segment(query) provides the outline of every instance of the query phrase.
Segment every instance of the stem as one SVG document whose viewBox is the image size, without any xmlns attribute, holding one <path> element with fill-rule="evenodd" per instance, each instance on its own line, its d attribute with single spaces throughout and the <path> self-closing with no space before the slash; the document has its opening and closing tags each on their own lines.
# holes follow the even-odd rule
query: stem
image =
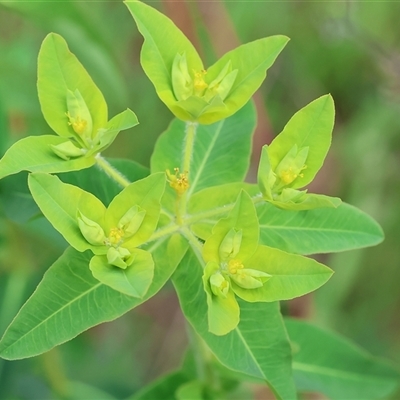
<svg viewBox="0 0 400 400">
<path fill-rule="evenodd" d="M 64 371 L 61 356 L 58 348 L 54 348 L 48 352 L 41 355 L 42 366 L 44 370 L 45 376 L 51 389 L 55 395 L 61 399 L 66 400 L 69 398 L 68 394 L 68 381 Z"/>
<path fill-rule="evenodd" d="M 186 131 L 185 146 L 183 155 L 183 159 L 182 172 L 185 173 L 189 173 L 190 169 L 191 157 L 192 159 L 193 146 L 196 133 L 198 124 L 194 122 L 187 122 L 186 125 Z"/>
<path fill-rule="evenodd" d="M 186 174 L 190 184 L 190 167 L 193 151 L 193 147 L 198 124 L 193 122 L 186 122 L 186 132 L 185 143 L 183 155 L 182 173 Z M 181 194 L 183 195 L 179 195 L 177 199 L 177 223 L 182 226 L 184 218 L 186 214 L 187 196 L 187 191 Z"/>
<path fill-rule="evenodd" d="M 181 232 L 185 237 L 188 241 L 192 248 L 196 254 L 197 257 L 201 263 L 204 269 L 204 263 L 202 255 L 203 250 L 203 246 L 194 234 L 192 233 L 188 227 L 185 226 L 181 228 Z"/>
<path fill-rule="evenodd" d="M 98 153 L 96 156 L 96 162 L 99 168 L 103 170 L 108 176 L 121 186 L 125 188 L 126 187 L 131 183 L 123 174 L 114 167 L 104 158 Z"/>
<path fill-rule="evenodd" d="M 154 241 L 166 235 L 171 234 L 177 232 L 180 228 L 180 226 L 174 223 L 169 225 L 168 225 L 155 231 L 149 239 L 148 242 Z"/>
</svg>

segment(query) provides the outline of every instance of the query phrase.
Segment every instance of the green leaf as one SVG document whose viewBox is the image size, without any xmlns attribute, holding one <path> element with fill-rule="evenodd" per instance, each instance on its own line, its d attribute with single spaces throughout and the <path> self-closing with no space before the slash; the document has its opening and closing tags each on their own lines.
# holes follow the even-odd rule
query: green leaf
<svg viewBox="0 0 400 400">
<path fill-rule="evenodd" d="M 107 124 L 105 127 L 106 131 L 101 137 L 99 145 L 94 148 L 92 152 L 99 152 L 105 150 L 114 140 L 120 131 L 129 129 L 135 126 L 139 123 L 137 118 L 134 112 L 128 109 L 113 117 Z"/>
<path fill-rule="evenodd" d="M 179 53 L 185 54 L 189 64 L 195 69 L 199 71 L 203 69 L 203 64 L 197 52 L 191 43 L 186 37 L 175 25 L 170 19 L 155 9 L 139 1 L 125 1 L 126 5 L 134 18 L 140 32 L 143 36 L 145 40 L 141 52 L 141 63 L 145 72 L 155 87 L 157 93 L 160 98 L 175 115 L 184 120 L 191 119 L 190 115 L 180 107 L 176 105 L 177 101 L 173 92 L 172 83 L 172 67 L 175 56 Z"/>
<path fill-rule="evenodd" d="M 242 181 L 246 174 L 249 166 L 251 150 L 251 140 L 255 125 L 255 114 L 254 107 L 251 102 L 234 115 L 227 119 L 214 124 L 205 126 L 199 124 L 195 138 L 189 176 L 189 182 L 190 186 L 187 193 L 188 197 L 206 187 L 228 183 Z M 151 172 L 172 171 L 176 167 L 183 171 L 182 156 L 185 144 L 185 123 L 175 119 L 157 141 L 151 160 Z M 175 192 L 168 187 L 166 203 L 173 212 L 174 210 Z"/>
<path fill-rule="evenodd" d="M 283 130 L 272 142 L 269 146 L 268 151 L 272 170 L 275 170 L 279 163 L 292 148 L 296 144 L 298 148 L 309 147 L 308 156 L 306 160 L 306 164 L 307 168 L 302 171 L 303 176 L 296 179 L 289 187 L 296 188 L 304 187 L 313 180 L 316 174 L 322 166 L 331 143 L 331 138 L 334 121 L 334 105 L 332 97 L 328 94 L 315 100 L 300 110 L 292 117 Z"/>
<path fill-rule="evenodd" d="M 336 252 L 376 245 L 383 240 L 384 235 L 380 226 L 369 216 L 355 207 L 342 203 L 337 209 L 327 208 L 296 212 L 277 209 L 273 205 L 263 204 L 257 206 L 260 226 L 260 243 L 292 253 L 305 254 Z"/>
<path fill-rule="evenodd" d="M 115 266 L 108 263 L 107 257 L 103 256 L 94 256 L 90 262 L 90 269 L 94 277 L 102 283 L 124 294 L 135 297 L 142 298 L 146 293 L 152 281 L 154 272 L 154 263 L 151 255 L 149 252 L 139 249 L 135 249 L 130 252 L 133 257 L 133 262 L 124 269 Z"/>
<path fill-rule="evenodd" d="M 67 96 L 68 90 L 74 92 L 78 89 L 84 100 L 92 117 L 93 127 L 92 131 L 95 133 L 100 129 L 106 127 L 108 116 L 107 105 L 102 94 L 76 56 L 69 51 L 67 44 L 61 36 L 54 33 L 47 35 L 43 42 L 39 53 L 38 62 L 38 89 L 39 99 L 43 114 L 47 122 L 54 131 L 61 136 L 68 137 L 75 137 L 76 135 L 72 127 L 68 125 L 67 109 Z"/>
<path fill-rule="evenodd" d="M 301 391 L 321 392 L 332 400 L 353 399 L 376 399 L 387 398 L 400 384 L 400 372 L 389 365 L 373 357 L 346 339 L 334 333 L 322 329 L 305 322 L 286 318 L 285 322 L 294 350 L 293 368 L 296 387 Z"/>
<path fill-rule="evenodd" d="M 286 300 L 301 296 L 315 290 L 324 284 L 332 275 L 333 271 L 327 267 L 311 259 L 297 255 L 289 254 L 274 248 L 263 246 L 259 246 L 256 252 L 245 264 L 245 268 L 256 269 L 272 275 L 260 288 L 248 289 L 244 289 L 233 282 L 231 283 L 236 294 L 243 299 L 250 302 L 263 301 L 272 302 L 270 301 Z"/>
<path fill-rule="evenodd" d="M 259 237 L 259 233 L 258 222 L 255 208 L 249 195 L 245 192 L 241 191 L 233 208 L 227 217 L 219 220 L 212 230 L 212 234 L 205 243 L 203 249 L 203 257 L 206 262 L 213 261 L 218 263 L 222 261 L 220 255 L 220 246 L 226 236 L 231 229 L 235 229 L 237 232 L 241 231 L 241 239 L 238 250 L 234 258 L 236 258 L 244 262 L 254 253 L 258 245 Z"/>
<path fill-rule="evenodd" d="M 79 186 L 80 188 L 93 194 L 107 206 L 117 194 L 121 192 L 121 186 L 95 165 L 87 169 L 75 172 L 66 173 L 61 176 L 63 182 Z M 125 159 L 111 159 L 107 158 L 107 161 L 115 168 L 123 174 L 126 178 L 132 182 L 142 179 L 149 175 L 149 169 L 133 161 Z"/>
<path fill-rule="evenodd" d="M 179 400 L 202 400 L 205 398 L 203 392 L 204 392 L 203 383 L 197 380 L 193 380 L 193 381 L 188 382 L 181 385 L 178 389 L 175 394 L 176 399 Z"/>
<path fill-rule="evenodd" d="M 189 220 L 196 221 L 189 226 L 195 234 L 202 239 L 205 240 L 211 235 L 212 228 L 216 223 L 218 218 L 223 217 L 232 209 L 241 190 L 245 190 L 250 196 L 255 196 L 259 193 L 259 189 L 257 185 L 238 182 L 206 188 L 194 194 L 190 199 L 188 205 Z"/>
<path fill-rule="evenodd" d="M 231 62 L 232 70 L 238 69 L 237 75 L 232 88 L 224 102 L 227 106 L 225 112 L 220 112 L 218 118 L 226 118 L 233 114 L 247 103 L 256 90 L 260 87 L 266 76 L 267 69 L 271 67 L 277 57 L 290 39 L 285 36 L 278 35 L 260 39 L 244 44 L 225 54 L 214 64 L 207 70 L 207 77 L 209 81 L 213 80 L 228 62 Z M 198 119 L 200 123 L 209 123 L 208 120 L 213 117 L 212 112 L 206 113 Z"/>
<path fill-rule="evenodd" d="M 49 269 L 38 287 L 22 308 L 7 330 L 0 342 L 0 357 L 7 359 L 17 359 L 35 356 L 69 340 L 91 327 L 104 322 L 113 320 L 155 295 L 167 281 L 176 267 L 166 256 L 168 240 L 161 240 L 150 245 L 145 249 L 152 253 L 155 264 L 154 278 L 150 287 L 144 298 L 140 299 L 125 295 L 101 283 L 92 276 L 88 266 L 91 256 L 90 252 L 80 253 L 70 247 Z"/>
<path fill-rule="evenodd" d="M 73 247 L 79 251 L 83 251 L 90 249 L 96 253 L 96 246 L 89 244 L 82 234 L 79 228 L 77 214 L 78 209 L 86 217 L 104 227 L 103 221 L 106 208 L 95 196 L 79 188 L 72 185 L 62 183 L 59 178 L 48 174 L 38 173 L 32 173 L 28 179 L 28 184 L 33 197 L 44 215 L 50 222 L 64 237 Z"/>
<path fill-rule="evenodd" d="M 88 168 L 96 163 L 94 156 L 88 157 L 82 157 L 71 159 L 67 161 L 57 156 L 51 148 L 51 145 L 58 145 L 66 141 L 65 138 L 52 135 L 44 135 L 42 136 L 32 136 L 24 138 L 18 141 L 11 146 L 0 161 L 0 179 L 10 175 L 15 174 L 21 171 L 40 172 L 54 173 L 72 171 Z"/>
<path fill-rule="evenodd" d="M 212 351 L 223 364 L 231 369 L 266 381 L 278 399 L 293 399 L 297 397 L 291 378 L 291 352 L 280 312 L 278 303 L 247 303 L 239 300 L 241 316 L 238 327 L 225 336 L 215 336 L 208 331 L 206 293 L 203 288 L 202 281 L 202 267 L 192 251 L 188 251 L 173 276 L 173 282 L 176 289 L 183 312 L 185 316 L 199 335 L 203 338 Z"/>
</svg>

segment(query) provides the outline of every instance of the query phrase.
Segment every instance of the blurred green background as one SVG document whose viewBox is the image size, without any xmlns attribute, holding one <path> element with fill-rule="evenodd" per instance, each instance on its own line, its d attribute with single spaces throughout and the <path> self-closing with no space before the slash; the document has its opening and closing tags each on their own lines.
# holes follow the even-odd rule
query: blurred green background
<svg viewBox="0 0 400 400">
<path fill-rule="evenodd" d="M 330 2 L 326 1 L 262 2 L 199 1 L 155 1 L 150 4 L 168 14 L 193 41 L 209 66 L 220 54 L 242 43 L 274 34 L 285 34 L 291 39 L 256 96 L 260 122 L 254 142 L 254 171 L 262 144 L 269 143 L 296 111 L 317 97 L 330 92 L 335 99 L 337 114 L 332 147 L 326 164 L 313 184 L 314 191 L 337 196 L 371 214 L 382 226 L 386 235 L 386 242 L 374 248 L 318 257 L 337 272 L 330 282 L 315 293 L 285 305 L 286 312 L 295 316 L 305 317 L 343 334 L 373 354 L 390 360 L 399 366 L 400 350 L 400 261 L 400 29 L 400 2 Z M 105 95 L 111 117 L 129 106 L 138 116 L 141 125 L 121 134 L 105 156 L 133 159 L 147 166 L 156 139 L 171 121 L 171 114 L 159 100 L 139 64 L 139 53 L 142 40 L 128 11 L 121 1 L 78 1 L 26 2 L 16 1 L 0 3 L 0 154 L 21 137 L 51 133 L 42 116 L 36 92 L 36 61 L 41 42 L 48 32 L 57 32 L 63 36 Z M 31 359 L 12 362 L 0 361 L 0 399 L 57 399 L 69 385 L 78 399 L 125 398 L 162 373 L 178 366 L 187 342 L 184 322 L 171 287 L 167 287 L 149 302 L 116 321 L 94 328 L 68 343 L 44 355 Z M 0 182 L 0 335 L 66 244 L 47 222 L 35 217 L 37 210 L 26 187 L 26 173 Z M 247 179 L 254 180 L 254 172 Z"/>
</svg>

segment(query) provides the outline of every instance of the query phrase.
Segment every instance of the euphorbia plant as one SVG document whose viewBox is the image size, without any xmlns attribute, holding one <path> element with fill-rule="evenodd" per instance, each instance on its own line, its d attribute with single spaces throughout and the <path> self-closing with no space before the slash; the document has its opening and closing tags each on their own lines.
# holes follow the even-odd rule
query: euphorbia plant
<svg viewBox="0 0 400 400">
<path fill-rule="evenodd" d="M 252 134 L 256 123 L 254 108 L 250 99 L 265 78 L 266 72 L 288 41 L 285 36 L 275 36 L 254 41 L 231 50 L 207 70 L 190 42 L 169 19 L 154 9 L 138 1 L 126 1 L 144 39 L 140 62 L 161 99 L 176 117 L 159 139 L 154 151 L 148 176 L 137 180 L 139 165 L 119 162 L 122 172 L 100 155 L 121 131 L 137 124 L 136 115 L 129 109 L 108 121 L 107 107 L 102 94 L 60 36 L 52 33 L 46 37 L 39 52 L 38 85 L 39 99 L 45 119 L 57 135 L 29 137 L 14 144 L 0 162 L 0 178 L 26 170 L 30 172 L 28 182 L 31 193 L 42 213 L 71 245 L 49 269 L 37 289 L 10 325 L 0 343 L 0 355 L 8 360 L 38 355 L 74 337 L 91 326 L 114 319 L 152 297 L 171 279 L 193 335 L 209 353 L 202 362 L 218 379 L 210 379 L 210 374 L 182 372 L 164 379 L 172 398 L 229 398 L 232 387 L 223 384 L 224 377 L 215 366 L 217 360 L 230 370 L 242 373 L 229 378 L 240 382 L 247 376 L 266 382 L 277 398 L 290 399 L 297 397 L 292 377 L 292 348 L 297 348 L 293 359 L 310 356 L 297 342 L 309 327 L 288 321 L 289 337 L 277 301 L 292 299 L 317 289 L 331 277 L 333 270 L 304 255 L 332 251 L 340 251 L 377 244 L 384 238 L 380 227 L 367 215 L 335 198 L 298 190 L 311 182 L 322 165 L 330 145 L 334 119 L 334 105 L 331 95 L 324 95 L 298 111 L 272 143 L 264 146 L 258 171 L 258 184 L 243 183 L 249 164 Z M 95 164 L 110 177 L 106 189 L 78 187 L 50 174 L 82 170 Z M 159 385 L 155 384 L 134 398 L 157 398 Z M 365 356 L 348 352 L 347 357 L 357 363 Z M 310 389 L 318 389 L 329 395 L 330 385 L 316 385 Z M 79 178 L 79 172 L 72 172 L 68 180 Z M 318 340 L 324 336 L 316 330 L 312 335 Z M 310 383 L 314 376 L 303 371 Z M 296 381 L 299 390 L 309 388 Z M 100 173 L 91 168 L 93 179 Z M 332 342 L 324 337 L 328 349 Z M 381 368 L 376 362 L 369 368 Z"/>
</svg>

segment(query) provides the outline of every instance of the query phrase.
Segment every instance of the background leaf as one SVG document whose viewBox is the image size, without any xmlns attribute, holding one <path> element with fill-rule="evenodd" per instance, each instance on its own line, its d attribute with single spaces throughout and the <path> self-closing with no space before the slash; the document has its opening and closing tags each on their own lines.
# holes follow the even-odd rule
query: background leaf
<svg viewBox="0 0 400 400">
<path fill-rule="evenodd" d="M 335 252 L 376 245 L 384 239 L 382 230 L 375 220 L 360 210 L 343 202 L 337 209 L 325 208 L 296 212 L 278 209 L 272 205 L 266 204 L 259 205 L 257 209 L 260 223 L 260 239 L 261 243 L 289 252 L 300 254 L 309 254 Z"/>
<path fill-rule="evenodd" d="M 241 319 L 237 328 L 229 334 L 219 337 L 208 332 L 206 295 L 202 283 L 202 268 L 192 251 L 188 251 L 173 276 L 173 282 L 177 292 L 183 312 L 188 320 L 196 331 L 205 341 L 212 351 L 222 363 L 231 369 L 259 378 L 267 382 L 276 395 L 278 399 L 292 399 L 296 397 L 293 383 L 291 379 L 290 356 L 290 350 L 278 303 L 249 303 L 239 300 L 241 311 Z"/>
<path fill-rule="evenodd" d="M 333 400 L 354 399 L 378 399 L 385 398 L 400 385 L 400 372 L 382 361 L 376 359 L 341 336 L 317 327 L 305 322 L 286 318 L 285 323 L 291 340 L 294 352 L 293 367 L 296 386 L 300 391 L 312 391 L 321 392 Z"/>
</svg>

